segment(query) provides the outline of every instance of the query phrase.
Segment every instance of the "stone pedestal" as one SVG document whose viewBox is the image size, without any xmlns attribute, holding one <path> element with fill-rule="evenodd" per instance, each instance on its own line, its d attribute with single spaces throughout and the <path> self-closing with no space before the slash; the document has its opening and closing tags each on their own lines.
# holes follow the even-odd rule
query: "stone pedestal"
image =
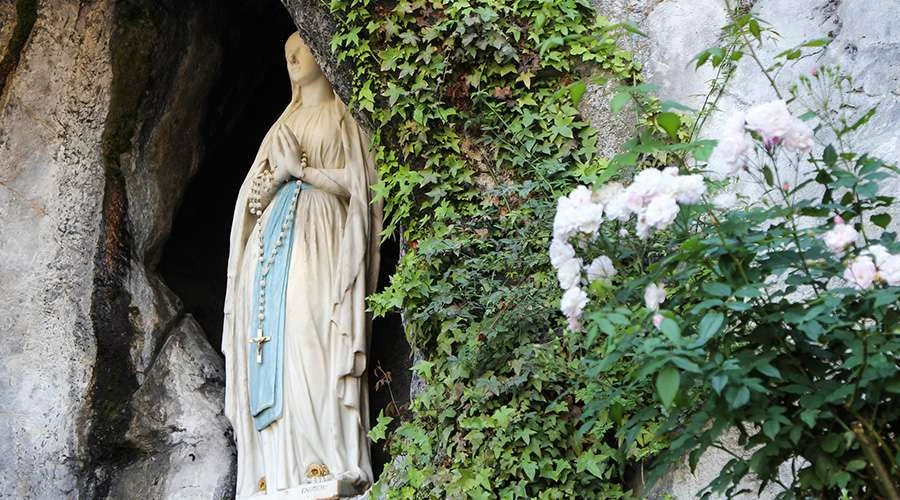
<svg viewBox="0 0 900 500">
<path fill-rule="evenodd" d="M 310 500 L 331 499 L 350 498 L 357 497 L 363 493 L 360 489 L 355 486 L 352 482 L 344 480 L 330 480 L 326 481 L 305 484 L 284 490 L 271 491 L 253 496 L 252 499 L 267 500 L 273 499 L 284 500 Z"/>
</svg>

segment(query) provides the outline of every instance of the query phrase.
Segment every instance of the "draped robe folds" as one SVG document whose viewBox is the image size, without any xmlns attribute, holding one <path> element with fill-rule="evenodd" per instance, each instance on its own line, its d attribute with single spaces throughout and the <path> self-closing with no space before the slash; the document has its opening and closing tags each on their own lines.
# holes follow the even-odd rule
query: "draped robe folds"
<svg viewBox="0 0 900 500">
<path fill-rule="evenodd" d="M 325 464 L 333 476 L 369 484 L 373 481 L 367 435 L 369 426 L 366 374 L 366 355 L 370 338 L 371 319 L 365 309 L 365 298 L 377 285 L 379 257 L 378 245 L 382 225 L 380 204 L 372 202 L 371 186 L 377 181 L 368 139 L 338 98 L 313 106 L 289 106 L 267 134 L 242 185 L 235 208 L 230 239 L 222 350 L 226 359 L 226 390 L 225 413 L 233 425 L 238 454 L 237 497 L 260 495 L 260 481 L 264 481 L 268 492 L 291 488 L 309 481 L 305 473 L 311 464 Z M 320 169 L 312 189 L 301 192 L 297 206 L 288 276 L 284 334 L 283 408 L 281 418 L 258 432 L 249 409 L 248 364 L 256 348 L 247 341 L 257 333 L 249 331 L 254 277 L 259 236 L 255 218 L 246 208 L 252 180 L 267 161 L 276 126 L 287 124 L 309 157 L 309 168 Z M 265 208 L 261 222 L 266 223 L 272 207 Z"/>
</svg>

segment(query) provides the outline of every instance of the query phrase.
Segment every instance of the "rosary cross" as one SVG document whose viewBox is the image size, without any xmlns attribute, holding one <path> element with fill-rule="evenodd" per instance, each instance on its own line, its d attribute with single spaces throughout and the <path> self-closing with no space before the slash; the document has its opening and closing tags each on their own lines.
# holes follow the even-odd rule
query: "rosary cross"
<svg viewBox="0 0 900 500">
<path fill-rule="evenodd" d="M 258 328 L 257 333 L 257 337 L 249 339 L 249 343 L 256 343 L 256 360 L 257 364 L 261 364 L 262 360 L 262 352 L 263 344 L 271 340 L 271 338 L 263 335 L 263 330 Z"/>
</svg>

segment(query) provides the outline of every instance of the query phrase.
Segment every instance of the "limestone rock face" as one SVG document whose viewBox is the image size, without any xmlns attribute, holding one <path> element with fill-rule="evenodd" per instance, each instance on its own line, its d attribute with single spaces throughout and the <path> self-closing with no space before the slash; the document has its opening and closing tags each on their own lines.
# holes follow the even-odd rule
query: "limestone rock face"
<svg viewBox="0 0 900 500">
<path fill-rule="evenodd" d="M 234 454 L 223 412 L 222 361 L 193 320 L 185 317 L 179 300 L 156 275 L 155 267 L 177 203 L 202 154 L 200 128 L 203 106 L 222 55 L 200 2 L 41 0 L 0 3 L 0 289 L 0 325 L 5 333 L 0 352 L 0 498 L 225 498 L 231 496 Z"/>
<path fill-rule="evenodd" d="M 140 459 L 117 474 L 110 488 L 109 498 L 226 498 L 233 494 L 234 480 L 232 461 L 236 455 L 233 446 L 230 426 L 222 411 L 222 398 L 224 387 L 224 361 L 206 341 L 199 325 L 188 315 L 183 319 L 169 336 L 131 402 L 133 418 L 126 437 L 144 452 Z"/>
<path fill-rule="evenodd" d="M 68 498 L 80 490 L 79 474 L 85 455 L 90 408 L 86 403 L 92 377 L 96 349 L 91 322 L 91 293 L 95 272 L 94 253 L 99 237 L 104 185 L 100 143 L 109 102 L 111 71 L 105 44 L 111 25 L 109 2 L 100 1 L 81 6 L 76 2 L 61 2 L 43 12 L 22 46 L 13 46 L 9 23 L 26 16 L 9 9 L 13 2 L 2 3 L 3 35 L 0 56 L 19 49 L 17 66 L 0 81 L 6 80 L 0 96 L 0 327 L 4 333 L 0 348 L 0 471 L 0 498 Z"/>
</svg>

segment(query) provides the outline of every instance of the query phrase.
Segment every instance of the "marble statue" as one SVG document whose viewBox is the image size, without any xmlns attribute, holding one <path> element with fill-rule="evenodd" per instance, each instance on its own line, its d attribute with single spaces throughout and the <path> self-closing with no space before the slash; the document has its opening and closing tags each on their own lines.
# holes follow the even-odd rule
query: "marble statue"
<svg viewBox="0 0 900 500">
<path fill-rule="evenodd" d="M 366 364 L 371 322 L 365 307 L 365 296 L 374 291 L 378 274 L 381 206 L 373 202 L 371 188 L 377 177 L 367 138 L 330 85 L 304 41 L 295 33 L 286 41 L 285 52 L 292 88 L 291 102 L 265 136 L 241 188 L 234 213 L 230 241 L 222 350 L 226 359 L 226 414 L 233 426 L 238 453 L 237 498 L 305 498 L 304 493 L 327 497 L 315 485 L 327 482 L 333 487 L 362 491 L 373 482 L 367 433 L 369 427 Z"/>
</svg>

